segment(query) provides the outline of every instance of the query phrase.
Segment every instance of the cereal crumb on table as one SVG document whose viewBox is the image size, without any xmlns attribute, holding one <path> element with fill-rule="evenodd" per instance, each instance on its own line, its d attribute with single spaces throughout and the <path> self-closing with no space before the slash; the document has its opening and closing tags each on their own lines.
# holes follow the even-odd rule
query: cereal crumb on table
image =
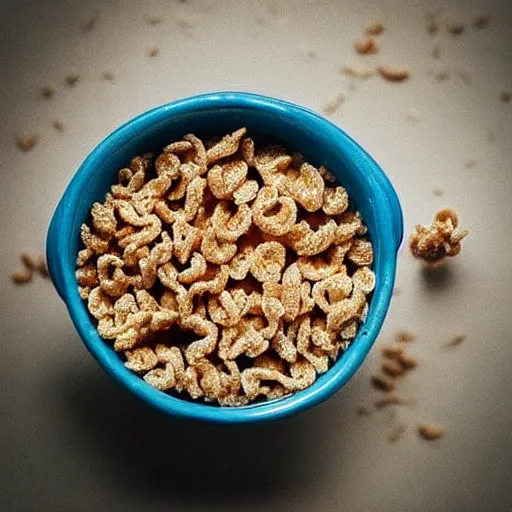
<svg viewBox="0 0 512 512">
<path fill-rule="evenodd" d="M 478 29 L 482 29 L 486 27 L 487 27 L 490 22 L 490 15 L 486 13 L 483 13 L 479 15 L 473 20 L 473 26 Z"/>
<path fill-rule="evenodd" d="M 83 33 L 88 33 L 92 31 L 95 27 L 99 17 L 99 12 L 97 11 L 88 19 L 83 22 L 80 26 L 80 31 Z"/>
<path fill-rule="evenodd" d="M 458 346 L 464 342 L 466 340 L 467 336 L 464 334 L 460 334 L 453 336 L 444 346 L 445 348 L 449 348 Z"/>
<path fill-rule="evenodd" d="M 449 22 L 446 27 L 448 32 L 453 35 L 457 36 L 461 34 L 465 30 L 465 26 L 463 23 L 459 22 Z"/>
<path fill-rule="evenodd" d="M 512 91 L 510 90 L 503 90 L 500 94 L 500 98 L 502 102 L 506 103 L 510 103 L 512 99 Z"/>
<path fill-rule="evenodd" d="M 377 22 L 365 28 L 365 32 L 367 35 L 371 35 L 376 36 L 381 34 L 384 30 L 384 26 L 382 22 Z"/>
<path fill-rule="evenodd" d="M 388 431 L 388 433 L 387 437 L 389 441 L 393 443 L 396 442 L 402 437 L 406 430 L 405 426 L 400 424 L 393 427 Z"/>
<path fill-rule="evenodd" d="M 63 132 L 65 127 L 64 126 L 63 122 L 62 122 L 59 120 L 55 120 L 52 124 L 55 130 L 61 133 Z"/>
<path fill-rule="evenodd" d="M 153 47 L 148 50 L 148 56 L 150 57 L 154 57 L 158 55 L 159 53 L 159 49 L 157 47 Z"/>
<path fill-rule="evenodd" d="M 323 107 L 323 113 L 327 115 L 332 115 L 338 111 L 345 100 L 345 97 L 343 93 L 339 93 Z"/>
<path fill-rule="evenodd" d="M 444 190 L 442 188 L 438 187 L 437 187 L 432 190 L 433 195 L 437 196 L 435 197 L 440 197 L 444 195 Z"/>
<path fill-rule="evenodd" d="M 374 71 L 367 67 L 346 66 L 342 66 L 341 72 L 348 76 L 355 78 L 364 79 L 368 79 L 374 75 Z"/>
<path fill-rule="evenodd" d="M 394 390 L 396 385 L 396 379 L 383 375 L 375 375 L 371 377 L 371 384 L 377 389 L 381 391 L 390 392 Z"/>
<path fill-rule="evenodd" d="M 417 335 L 409 331 L 405 330 L 398 330 L 395 334 L 395 341 L 396 341 L 400 343 L 409 343 L 413 341 L 417 338 Z"/>
<path fill-rule="evenodd" d="M 409 72 L 406 68 L 402 67 L 380 66 L 379 65 L 378 70 L 379 74 L 385 79 L 389 81 L 398 82 L 406 81 L 409 77 Z"/>
<path fill-rule="evenodd" d="M 376 39 L 371 36 L 355 43 L 355 48 L 356 52 L 362 55 L 367 55 L 374 54 L 378 53 L 379 49 Z"/>
<path fill-rule="evenodd" d="M 25 152 L 30 150 L 34 148 L 38 141 L 39 137 L 36 133 L 31 135 L 21 135 L 16 139 L 16 143 L 19 149 Z"/>
<path fill-rule="evenodd" d="M 71 71 L 66 75 L 65 80 L 68 86 L 72 87 L 75 86 L 78 81 L 80 77 L 80 74 L 76 71 Z"/>
<path fill-rule="evenodd" d="M 409 247 L 412 255 L 428 264 L 435 265 L 442 263 L 446 257 L 452 257 L 458 255 L 461 249 L 461 241 L 468 235 L 468 230 L 458 230 L 459 219 L 455 211 L 451 209 L 437 211 L 431 225 L 417 225 L 414 231 L 409 238 Z"/>
<path fill-rule="evenodd" d="M 363 406 L 361 406 L 357 408 L 357 411 L 356 411 L 359 416 L 369 416 L 370 414 L 370 412 L 368 408 Z"/>
<path fill-rule="evenodd" d="M 440 425 L 430 424 L 419 424 L 418 427 L 418 434 L 424 439 L 430 441 L 441 439 L 444 435 L 444 429 Z"/>
<path fill-rule="evenodd" d="M 26 284 L 32 280 L 34 273 L 39 273 L 40 276 L 45 278 L 50 276 L 49 275 L 44 254 L 31 255 L 27 253 L 22 253 L 20 256 L 20 260 L 23 266 L 23 270 L 14 272 L 12 276 L 13 282 L 17 284 Z"/>
<path fill-rule="evenodd" d="M 41 88 L 41 96 L 46 99 L 50 99 L 55 95 L 56 91 L 55 87 L 54 87 L 50 85 L 46 85 Z"/>
</svg>

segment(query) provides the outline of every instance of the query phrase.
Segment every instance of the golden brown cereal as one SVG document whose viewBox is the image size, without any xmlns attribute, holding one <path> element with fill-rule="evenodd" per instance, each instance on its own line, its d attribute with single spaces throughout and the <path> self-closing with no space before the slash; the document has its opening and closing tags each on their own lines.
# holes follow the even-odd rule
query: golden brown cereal
<svg viewBox="0 0 512 512">
<path fill-rule="evenodd" d="M 409 331 L 404 330 L 400 330 L 395 333 L 395 340 L 400 343 L 409 343 L 413 341 L 417 338 L 417 335 Z"/>
<path fill-rule="evenodd" d="M 369 35 L 380 35 L 384 30 L 384 26 L 382 22 L 377 22 L 365 28 L 365 33 Z"/>
<path fill-rule="evenodd" d="M 420 436 L 424 439 L 429 441 L 441 439 L 444 435 L 444 430 L 441 426 L 432 424 L 419 424 L 418 427 L 418 432 Z"/>
<path fill-rule="evenodd" d="M 379 47 L 374 37 L 370 36 L 363 40 L 359 41 L 355 44 L 355 48 L 357 52 L 362 55 L 376 54 L 379 50 Z"/>
<path fill-rule="evenodd" d="M 412 254 L 418 258 L 429 264 L 439 264 L 447 257 L 453 257 L 460 253 L 461 246 L 460 241 L 469 234 L 467 230 L 458 230 L 458 217 L 455 211 L 450 209 L 444 209 L 435 214 L 432 224 L 428 226 L 418 224 L 409 239 L 409 247 Z"/>
<path fill-rule="evenodd" d="M 314 168 L 299 153 L 289 154 L 284 147 L 272 144 L 259 149 L 243 128 L 206 144 L 191 133 L 167 145 L 161 154 L 136 157 L 118 173 L 118 179 L 102 202 L 92 204 L 90 222 L 80 228 L 84 248 L 78 252 L 76 275 L 78 289 L 97 325 L 98 334 L 126 356 L 125 365 L 158 390 L 171 393 L 186 393 L 190 398 L 232 407 L 246 405 L 258 398 L 276 399 L 310 386 L 351 343 L 368 311 L 368 298 L 376 283 L 371 269 L 372 249 L 365 236 L 367 230 L 357 212 L 349 211 L 349 196 L 325 167 Z"/>
<path fill-rule="evenodd" d="M 387 376 L 381 375 L 374 375 L 371 379 L 371 383 L 376 389 L 387 392 L 391 392 L 395 389 L 396 383 L 395 379 Z"/>
<path fill-rule="evenodd" d="M 329 116 L 332 115 L 338 111 L 341 107 L 345 100 L 345 96 L 344 94 L 340 92 L 340 93 L 336 94 L 336 96 L 325 104 L 323 108 L 323 113 Z"/>
<path fill-rule="evenodd" d="M 435 19 L 431 19 L 430 21 L 429 19 L 427 26 L 427 30 L 429 34 L 434 35 L 438 33 L 439 27 L 438 23 Z"/>
<path fill-rule="evenodd" d="M 392 377 L 397 377 L 403 375 L 404 371 L 404 366 L 396 360 L 392 359 L 385 359 L 382 363 L 381 368 L 383 372 Z M 404 354 L 400 354 L 398 357 L 400 361 L 400 359 Z"/>
<path fill-rule="evenodd" d="M 382 346 L 381 351 L 383 356 L 389 358 L 397 358 L 404 350 L 404 345 L 396 343 L 392 344 L 389 344 Z"/>
<path fill-rule="evenodd" d="M 408 369 L 406 370 L 414 369 L 417 365 L 418 364 L 416 358 L 413 356 L 404 352 L 400 353 L 397 358 L 403 368 Z"/>
<path fill-rule="evenodd" d="M 409 77 L 409 72 L 406 68 L 400 67 L 383 66 L 379 66 L 378 69 L 379 74 L 385 79 L 389 81 L 396 82 L 401 82 L 407 80 Z"/>
<path fill-rule="evenodd" d="M 27 151 L 31 150 L 37 144 L 39 137 L 37 134 L 32 134 L 30 135 L 21 135 L 16 139 L 16 143 L 19 149 L 26 152 Z"/>
<path fill-rule="evenodd" d="M 30 269 L 26 268 L 25 269 L 21 271 L 17 271 L 13 273 L 12 278 L 13 282 L 17 284 L 25 284 L 31 281 L 33 276 L 33 272 Z"/>
<path fill-rule="evenodd" d="M 366 67 L 352 66 L 344 66 L 341 68 L 341 72 L 350 77 L 361 79 L 368 79 L 374 75 L 374 71 Z"/>
</svg>

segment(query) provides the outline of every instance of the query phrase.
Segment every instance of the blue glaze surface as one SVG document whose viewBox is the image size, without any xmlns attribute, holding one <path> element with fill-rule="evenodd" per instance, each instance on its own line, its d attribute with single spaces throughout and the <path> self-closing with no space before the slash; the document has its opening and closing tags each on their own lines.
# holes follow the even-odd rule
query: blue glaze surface
<svg viewBox="0 0 512 512">
<path fill-rule="evenodd" d="M 330 122 L 312 111 L 279 99 L 238 92 L 220 92 L 191 97 L 161 106 L 135 117 L 113 132 L 92 151 L 74 175 L 55 211 L 47 236 L 47 257 L 49 270 L 57 291 L 66 304 L 75 327 L 87 348 L 109 375 L 147 403 L 173 416 L 220 423 L 247 423 L 280 419 L 323 402 L 344 385 L 359 368 L 378 335 L 387 312 L 394 284 L 397 250 L 403 237 L 403 227 L 401 207 L 391 183 L 375 161 L 349 136 Z M 76 254 L 80 248 L 79 226 L 87 220 L 93 202 L 103 200 L 105 194 L 116 180 L 118 169 L 127 166 L 133 156 L 150 151 L 157 153 L 170 141 L 190 132 L 202 137 L 227 133 L 245 125 L 251 135 L 263 135 L 280 140 L 303 153 L 313 165 L 327 165 L 347 190 L 356 208 L 361 212 L 374 247 L 374 269 L 377 280 L 367 319 L 353 343 L 328 372 L 320 376 L 311 387 L 290 396 L 273 401 L 237 408 L 222 408 L 179 399 L 153 389 L 140 378 L 125 368 L 120 358 L 99 336 L 85 305 L 78 295 L 75 273 Z"/>
</svg>

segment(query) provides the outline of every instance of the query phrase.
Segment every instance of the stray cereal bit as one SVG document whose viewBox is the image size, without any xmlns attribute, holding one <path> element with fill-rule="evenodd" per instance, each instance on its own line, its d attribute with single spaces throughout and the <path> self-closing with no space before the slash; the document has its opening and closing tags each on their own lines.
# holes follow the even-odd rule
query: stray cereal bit
<svg viewBox="0 0 512 512">
<path fill-rule="evenodd" d="M 373 386 L 377 389 L 381 391 L 390 392 L 394 390 L 396 385 L 396 380 L 388 376 L 380 375 L 375 375 L 371 377 L 371 382 Z"/>
<path fill-rule="evenodd" d="M 55 95 L 56 91 L 56 90 L 53 86 L 49 85 L 48 85 L 41 87 L 41 96 L 46 99 L 50 99 L 51 98 Z"/>
<path fill-rule="evenodd" d="M 506 103 L 510 103 L 512 99 L 512 91 L 508 90 L 503 90 L 500 94 L 500 98 L 502 102 Z"/>
<path fill-rule="evenodd" d="M 91 17 L 80 25 L 80 31 L 83 33 L 87 33 L 91 32 L 94 28 L 96 24 L 99 17 L 99 12 L 95 12 Z"/>
<path fill-rule="evenodd" d="M 370 412 L 368 408 L 363 406 L 359 407 L 358 406 L 356 413 L 360 416 L 369 416 L 370 414 Z"/>
<path fill-rule="evenodd" d="M 17 284 L 25 284 L 31 281 L 33 276 L 33 272 L 29 269 L 25 269 L 21 271 L 17 271 L 13 273 L 12 278 L 13 282 Z"/>
<path fill-rule="evenodd" d="M 363 79 L 367 79 L 373 76 L 374 72 L 372 69 L 364 67 L 347 66 L 343 66 L 340 71 L 346 75 L 355 78 Z"/>
<path fill-rule="evenodd" d="M 446 348 L 450 348 L 455 347 L 461 344 L 466 340 L 467 336 L 464 334 L 460 334 L 455 336 L 447 342 L 444 346 Z"/>
<path fill-rule="evenodd" d="M 399 396 L 394 394 L 395 393 L 386 393 L 382 398 L 374 402 L 374 404 L 375 408 L 380 409 L 381 409 L 390 405 L 402 405 L 404 404 L 404 400 L 400 397 Z"/>
<path fill-rule="evenodd" d="M 381 351 L 383 356 L 389 358 L 397 358 L 404 350 L 404 345 L 400 343 L 392 343 L 394 344 L 389 344 L 382 346 Z"/>
<path fill-rule="evenodd" d="M 415 230 L 411 235 L 409 241 L 409 247 L 412 254 L 417 258 L 424 260 L 427 264 L 436 265 L 442 263 L 446 257 L 452 257 L 458 255 L 461 249 L 461 242 L 468 234 L 468 230 L 458 230 L 458 217 L 455 211 L 450 209 L 444 209 L 435 214 L 432 224 L 428 226 L 422 225 L 417 225 Z"/>
<path fill-rule="evenodd" d="M 444 430 L 441 426 L 432 424 L 420 424 L 418 427 L 418 432 L 421 437 L 429 441 L 441 439 L 444 435 Z"/>
<path fill-rule="evenodd" d="M 444 190 L 439 187 L 437 187 L 432 190 L 433 195 L 440 197 L 444 195 Z"/>
<path fill-rule="evenodd" d="M 78 81 L 80 77 L 80 74 L 76 71 L 71 71 L 66 75 L 65 80 L 68 85 L 72 87 L 75 86 Z"/>
<path fill-rule="evenodd" d="M 397 82 L 406 81 L 409 77 L 409 72 L 406 68 L 386 66 L 380 66 L 378 69 L 379 74 L 385 79 L 389 81 Z"/>
<path fill-rule="evenodd" d="M 323 107 L 323 112 L 327 115 L 332 115 L 337 112 L 345 100 L 345 96 L 341 93 L 339 93 Z"/>
<path fill-rule="evenodd" d="M 486 13 L 482 13 L 475 18 L 472 23 L 475 28 L 480 29 L 487 27 L 490 21 L 490 15 Z"/>
<path fill-rule="evenodd" d="M 34 256 L 23 252 L 20 256 L 20 260 L 23 265 L 24 270 L 15 272 L 12 276 L 12 280 L 17 284 L 26 284 L 32 280 L 34 272 L 39 273 L 42 277 L 47 278 L 49 274 L 46 266 L 46 262 L 44 254 L 39 254 Z"/>
<path fill-rule="evenodd" d="M 393 443 L 399 440 L 405 432 L 407 428 L 403 425 L 397 425 L 389 430 L 388 435 L 388 440 Z"/>
<path fill-rule="evenodd" d="M 115 78 L 115 74 L 109 71 L 106 71 L 102 73 L 102 79 L 108 81 L 113 81 Z"/>
<path fill-rule="evenodd" d="M 37 144 L 39 137 L 36 133 L 32 135 L 23 135 L 19 136 L 16 140 L 16 143 L 19 149 L 25 152 L 31 150 Z"/>
<path fill-rule="evenodd" d="M 52 124 L 55 130 L 61 133 L 64 132 L 64 125 L 61 121 L 57 120 L 55 120 Z"/>
<path fill-rule="evenodd" d="M 465 26 L 463 23 L 459 22 L 451 22 L 447 24 L 447 31 L 451 34 L 457 36 L 461 34 L 465 30 Z"/>
<path fill-rule="evenodd" d="M 375 38 L 370 36 L 370 37 L 356 43 L 355 46 L 357 53 L 364 55 L 376 54 L 379 50 L 377 43 Z"/>
<path fill-rule="evenodd" d="M 382 371 L 386 374 L 392 377 L 397 377 L 403 375 L 404 371 L 404 368 L 400 362 L 396 360 L 392 359 L 385 359 L 381 366 Z M 398 357 L 400 358 L 402 355 L 401 353 Z"/>
<path fill-rule="evenodd" d="M 398 360 L 401 365 L 404 369 L 409 370 L 416 368 L 418 364 L 416 358 L 413 356 L 404 352 L 402 352 L 402 353 L 398 355 Z"/>
<path fill-rule="evenodd" d="M 376 36 L 381 34 L 384 30 L 384 26 L 382 22 L 376 22 L 366 28 L 365 33 L 368 35 L 372 35 Z"/>
<path fill-rule="evenodd" d="M 413 341 L 417 338 L 417 336 L 409 331 L 401 330 L 400 330 L 395 333 L 395 340 L 400 343 L 409 343 Z"/>
<path fill-rule="evenodd" d="M 86 303 L 99 335 L 125 356 L 125 366 L 154 388 L 167 393 L 186 393 L 189 398 L 226 407 L 244 406 L 257 399 L 277 399 L 310 386 L 348 348 L 367 316 L 369 298 L 377 281 L 370 267 L 374 253 L 359 213 L 349 210 L 350 198 L 326 168 L 315 169 L 305 158 L 276 145 L 259 148 L 243 128 L 205 143 L 190 133 L 166 145 L 161 155 L 139 155 L 118 172 L 118 179 L 102 202 L 92 204 L 89 222 L 79 228 L 84 247 L 78 253 L 75 277 L 79 295 Z M 239 368 L 239 357 L 243 355 L 243 368 Z M 37 265 L 27 260 L 31 271 Z"/>
<path fill-rule="evenodd" d="M 159 53 L 159 49 L 156 47 L 151 47 L 148 51 L 148 56 L 150 57 L 154 57 L 158 55 Z"/>
</svg>

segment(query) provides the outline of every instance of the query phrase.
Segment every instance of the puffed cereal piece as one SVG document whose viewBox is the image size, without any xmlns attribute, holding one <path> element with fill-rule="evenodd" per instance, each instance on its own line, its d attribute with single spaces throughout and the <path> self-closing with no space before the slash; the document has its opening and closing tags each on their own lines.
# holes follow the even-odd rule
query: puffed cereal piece
<svg viewBox="0 0 512 512">
<path fill-rule="evenodd" d="M 199 377 L 197 369 L 193 366 L 186 367 L 184 378 L 184 388 L 192 399 L 195 400 L 204 396 L 204 394 L 199 384 Z"/>
<path fill-rule="evenodd" d="M 251 202 L 257 195 L 259 188 L 259 183 L 255 180 L 246 180 L 238 189 L 233 192 L 233 197 L 235 205 L 239 205 Z"/>
<path fill-rule="evenodd" d="M 105 317 L 112 316 L 114 315 L 114 311 L 113 304 L 109 296 L 105 294 L 99 286 L 98 286 L 89 291 L 88 298 L 87 297 L 88 303 L 87 304 L 88 310 L 95 319 L 99 320 Z"/>
<path fill-rule="evenodd" d="M 373 262 L 373 248 L 371 242 L 361 239 L 357 239 L 353 241 L 350 249 L 347 254 L 347 258 L 354 263 L 359 266 L 371 265 Z"/>
<path fill-rule="evenodd" d="M 237 254 L 233 257 L 229 263 L 229 275 L 231 279 L 240 281 L 246 278 L 253 263 L 255 258 L 255 254 L 253 246 L 246 246 L 239 249 Z"/>
<path fill-rule="evenodd" d="M 300 168 L 298 175 L 294 180 L 288 177 L 282 183 L 283 188 L 292 198 L 309 212 L 314 212 L 322 208 L 324 201 L 324 196 L 325 184 L 323 179 L 318 170 L 308 163 L 303 163 Z"/>
<path fill-rule="evenodd" d="M 329 215 L 338 215 L 344 213 L 348 208 L 349 204 L 349 200 L 347 192 L 344 187 L 339 186 L 335 187 L 325 187 L 323 195 L 323 204 L 322 208 L 323 212 Z"/>
<path fill-rule="evenodd" d="M 158 360 L 156 355 L 151 348 L 146 346 L 147 347 L 142 347 L 129 351 L 125 351 L 126 362 L 124 364 L 125 367 L 132 371 L 137 372 L 145 372 L 153 369 L 158 364 Z"/>
<path fill-rule="evenodd" d="M 189 152 L 193 147 L 191 142 L 186 140 L 181 140 L 179 141 L 175 141 L 166 146 L 163 150 L 165 154 L 166 153 L 174 154 L 176 153 L 180 154 Z"/>
<path fill-rule="evenodd" d="M 297 359 L 297 350 L 295 345 L 295 341 L 297 332 L 289 327 L 286 335 L 283 330 L 279 328 L 278 329 L 273 339 L 271 344 L 274 351 L 285 361 L 291 363 L 295 362 Z"/>
<path fill-rule="evenodd" d="M 79 268 L 75 271 L 75 275 L 78 285 L 83 286 L 94 287 L 98 285 L 99 283 L 97 272 L 97 270 L 94 264 L 90 263 L 83 266 Z"/>
<path fill-rule="evenodd" d="M 325 224 L 320 226 L 315 232 L 306 221 L 302 221 L 294 226 L 286 236 L 287 241 L 299 256 L 313 256 L 325 251 L 332 245 L 335 239 L 336 231 L 338 227 L 335 221 L 332 219 Z"/>
<path fill-rule="evenodd" d="M 231 213 L 228 201 L 221 201 L 216 206 L 213 213 L 211 221 L 216 237 L 219 242 L 236 242 L 240 237 L 248 232 L 252 222 L 252 213 L 250 207 L 245 204 L 240 205 L 234 214 Z"/>
<path fill-rule="evenodd" d="M 92 232 L 90 228 L 86 224 L 82 224 L 80 233 L 82 241 L 86 248 L 93 252 L 97 254 L 103 254 L 108 251 L 109 245 L 109 241 Z"/>
<path fill-rule="evenodd" d="M 248 168 L 247 164 L 242 160 L 236 160 L 225 163 L 222 165 L 216 165 L 209 170 L 207 177 L 209 189 L 216 198 L 223 200 L 232 199 L 235 192 L 245 181 L 247 176 Z"/>
<path fill-rule="evenodd" d="M 337 273 L 346 271 L 345 265 L 343 263 L 345 255 L 350 248 L 351 244 L 349 243 L 346 243 L 329 248 L 328 253 L 310 257 L 303 256 L 298 258 L 297 265 L 303 278 L 312 281 L 320 281 Z"/>
<path fill-rule="evenodd" d="M 167 391 L 172 389 L 176 386 L 176 381 L 173 366 L 168 363 L 162 368 L 154 368 L 146 373 L 143 377 L 143 380 L 148 384 L 154 388 L 160 391 Z"/>
<path fill-rule="evenodd" d="M 265 242 L 258 245 L 254 252 L 254 260 L 250 270 L 251 274 L 260 282 L 273 282 L 277 283 L 280 281 L 282 272 L 286 261 L 286 249 L 280 242 Z"/>
<path fill-rule="evenodd" d="M 253 139 L 249 137 L 245 137 L 240 144 L 240 149 L 242 157 L 247 164 L 251 167 L 255 167 L 255 144 Z"/>
<path fill-rule="evenodd" d="M 183 264 L 187 263 L 193 250 L 196 239 L 199 235 L 199 230 L 188 223 L 183 217 L 179 217 L 172 225 L 174 249 L 174 254 L 180 263 Z"/>
<path fill-rule="evenodd" d="M 167 175 L 173 180 L 178 178 L 180 174 L 180 161 L 178 157 L 170 152 L 166 152 L 164 148 L 164 152 L 158 156 L 155 162 L 155 168 L 157 176 L 165 176 Z"/>
<path fill-rule="evenodd" d="M 207 171 L 207 158 L 206 149 L 201 139 L 200 139 L 193 134 L 187 134 L 182 138 L 186 141 L 191 143 L 193 152 L 195 153 L 191 160 L 199 167 L 200 171 L 199 170 L 200 175 L 204 175 Z"/>
<path fill-rule="evenodd" d="M 161 332 L 170 329 L 170 327 L 176 323 L 179 317 L 178 312 L 170 310 L 166 308 L 162 308 L 154 298 L 145 290 L 137 290 L 135 293 L 137 303 L 141 311 L 148 311 L 152 313 L 151 319 L 148 327 L 151 332 Z"/>
<path fill-rule="evenodd" d="M 199 208 L 202 204 L 207 183 L 206 179 L 197 176 L 187 185 L 186 195 L 184 209 L 184 221 L 191 222 L 195 217 Z"/>
<path fill-rule="evenodd" d="M 161 242 L 154 245 L 154 246 L 149 252 L 148 256 L 139 260 L 138 265 L 140 270 L 142 282 L 142 287 L 149 289 L 155 284 L 157 277 L 157 267 L 163 265 L 171 260 L 173 253 L 173 243 L 167 231 L 163 231 L 161 234 Z"/>
<path fill-rule="evenodd" d="M 260 331 L 263 337 L 268 340 L 272 339 L 275 335 L 279 326 L 280 319 L 284 316 L 285 310 L 279 299 L 272 297 L 267 297 L 264 293 L 262 300 L 262 310 L 264 315 L 268 322 L 268 325 Z"/>
<path fill-rule="evenodd" d="M 207 280 L 193 283 L 190 287 L 187 294 L 187 298 L 191 303 L 196 295 L 200 296 L 207 292 L 211 294 L 220 294 L 226 287 L 229 277 L 228 267 L 225 265 L 221 265 L 216 271 L 215 276 Z"/>
<path fill-rule="evenodd" d="M 300 288 L 302 281 L 302 276 L 297 264 L 293 263 L 284 271 L 282 279 L 282 288 L 281 299 L 284 310 L 284 314 L 283 319 L 288 322 L 295 320 L 299 314 L 301 303 L 301 297 Z"/>
<path fill-rule="evenodd" d="M 89 248 L 87 248 L 79 251 L 77 255 L 76 262 L 76 266 L 79 267 L 84 266 L 96 253 L 93 249 Z"/>
<path fill-rule="evenodd" d="M 168 364 L 172 366 L 175 379 L 174 389 L 179 393 L 183 390 L 185 379 L 185 364 L 182 353 L 179 347 L 173 346 L 169 347 L 159 343 L 155 348 L 155 354 L 157 355 L 158 361 L 166 366 Z"/>
<path fill-rule="evenodd" d="M 201 168 L 192 162 L 188 162 L 180 165 L 179 170 L 179 175 L 176 181 L 176 185 L 173 183 L 170 190 L 167 195 L 166 199 L 169 201 L 174 201 L 181 200 L 185 195 L 188 187 L 192 180 L 200 175 Z"/>
<path fill-rule="evenodd" d="M 231 243 L 227 242 L 223 243 L 217 239 L 214 226 L 209 226 L 203 234 L 203 237 L 201 243 L 201 252 L 207 261 L 214 264 L 221 265 L 228 263 L 235 255 L 237 251 L 237 247 L 235 243 Z"/>
<path fill-rule="evenodd" d="M 315 305 L 314 299 L 310 296 L 312 288 L 310 283 L 307 280 L 301 283 L 300 291 L 301 295 L 301 307 L 299 312 L 299 316 L 306 314 L 312 311 Z"/>
<path fill-rule="evenodd" d="M 112 251 L 109 254 L 119 257 L 123 256 L 124 268 L 131 269 L 135 270 L 138 266 L 141 259 L 148 258 L 150 253 L 150 250 L 148 246 L 144 246 L 133 250 L 135 251 L 125 254 L 121 255 L 120 253 Z"/>
<path fill-rule="evenodd" d="M 206 274 L 207 270 L 207 263 L 205 259 L 200 252 L 194 252 L 191 257 L 190 262 L 190 266 L 179 273 L 177 276 L 178 281 L 183 284 L 191 284 L 199 280 Z"/>
<path fill-rule="evenodd" d="M 190 316 L 180 318 L 180 326 L 183 330 L 192 331 L 196 334 L 204 337 L 188 345 L 185 350 L 185 358 L 190 365 L 194 365 L 201 359 L 212 353 L 217 346 L 217 342 L 219 330 L 217 326 L 212 322 L 205 319 L 198 315 L 190 315 Z"/>
<path fill-rule="evenodd" d="M 335 232 L 334 241 L 335 245 L 340 245 L 350 240 L 358 234 L 365 234 L 366 229 L 363 225 L 361 218 L 358 212 L 347 211 L 337 217 L 338 226 Z"/>
<path fill-rule="evenodd" d="M 349 321 L 341 330 L 340 333 L 340 337 L 344 340 L 351 340 L 355 338 L 357 334 L 359 326 L 357 320 L 351 320 L 353 321 Z"/>
<path fill-rule="evenodd" d="M 142 283 L 140 275 L 128 276 L 122 270 L 124 263 L 122 259 L 112 254 L 104 254 L 97 259 L 97 272 L 100 288 L 107 294 L 113 297 L 119 297 L 125 294 L 130 286 L 135 286 L 136 288 L 140 288 Z M 110 271 L 114 266 L 114 272 Z"/>
<path fill-rule="evenodd" d="M 352 279 L 345 273 L 339 273 L 315 283 L 313 287 L 312 294 L 316 304 L 326 313 L 329 313 L 332 309 L 335 303 L 347 298 L 352 291 Z"/>
<path fill-rule="evenodd" d="M 210 317 L 215 323 L 224 327 L 232 327 L 238 324 L 243 316 L 248 312 L 249 306 L 248 297 L 243 290 L 234 290 L 230 292 L 224 289 L 219 296 L 213 296 L 209 297 L 207 306 Z"/>
<path fill-rule="evenodd" d="M 328 356 L 323 353 L 318 347 L 311 347 L 311 338 L 312 334 L 311 325 L 311 318 L 308 316 L 302 319 L 297 336 L 297 352 L 312 364 L 317 373 L 321 374 L 326 372 L 328 368 L 329 360 Z"/>
<path fill-rule="evenodd" d="M 109 240 L 114 237 L 115 233 L 117 230 L 117 220 L 115 216 L 115 207 L 113 202 L 107 198 L 104 204 L 98 203 L 99 202 L 94 203 L 91 210 L 92 222 L 93 228 L 104 238 Z"/>
<path fill-rule="evenodd" d="M 258 227 L 264 232 L 274 236 L 282 236 L 289 232 L 295 224 L 297 217 L 297 207 L 294 200 L 289 197 L 279 196 L 279 192 L 275 186 L 265 186 L 260 189 L 252 206 L 253 222 Z"/>
<path fill-rule="evenodd" d="M 360 316 L 366 303 L 366 296 L 361 290 L 355 289 L 352 294 L 352 296 L 334 303 L 327 315 L 327 331 L 339 331 L 342 325 Z"/>
<path fill-rule="evenodd" d="M 360 289 L 363 293 L 368 294 L 374 290 L 376 282 L 376 278 L 373 271 L 367 267 L 360 267 L 353 273 L 352 280 L 354 288 Z"/>
<path fill-rule="evenodd" d="M 232 155 L 238 151 L 240 141 L 247 131 L 245 127 L 243 127 L 230 134 L 226 135 L 216 144 L 206 151 L 207 163 L 209 165 L 221 159 Z"/>
</svg>

